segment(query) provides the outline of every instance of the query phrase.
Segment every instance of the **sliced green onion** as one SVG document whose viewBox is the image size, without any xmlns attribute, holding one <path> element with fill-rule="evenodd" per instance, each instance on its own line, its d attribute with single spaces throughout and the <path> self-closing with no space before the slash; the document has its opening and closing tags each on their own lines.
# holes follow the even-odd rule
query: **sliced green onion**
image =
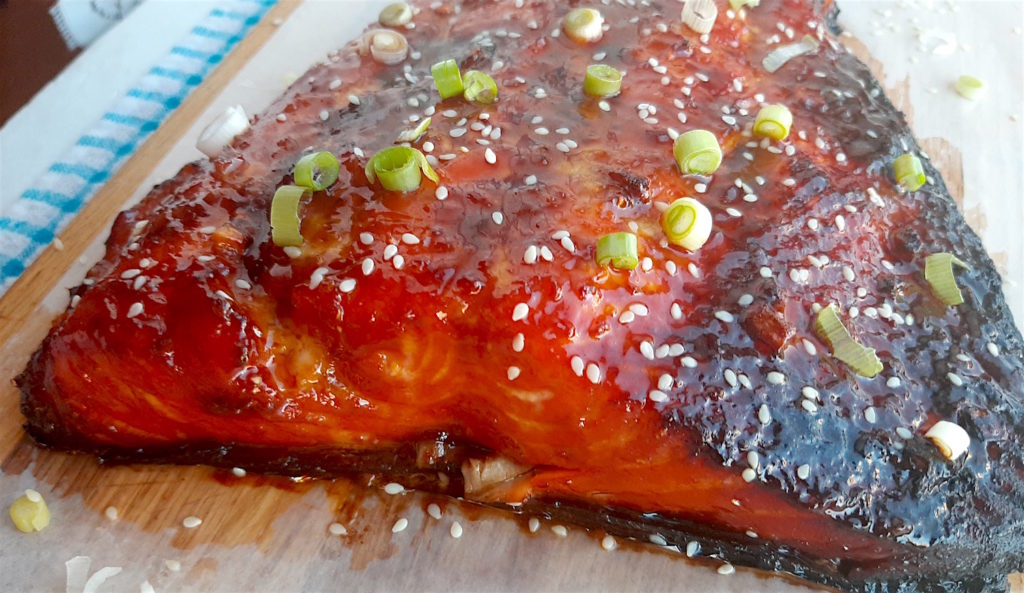
<svg viewBox="0 0 1024 593">
<path fill-rule="evenodd" d="M 982 80 L 972 76 L 966 75 L 961 75 L 955 83 L 955 89 L 960 95 L 969 100 L 976 100 L 981 98 L 985 91 L 985 84 Z"/>
<path fill-rule="evenodd" d="M 704 245 L 709 238 L 712 228 L 712 217 L 710 212 L 703 204 L 692 198 L 686 197 L 675 200 L 663 214 L 661 222 L 664 233 L 669 241 L 690 251 L 695 251 Z"/>
<path fill-rule="evenodd" d="M 622 74 L 618 69 L 604 64 L 592 64 L 587 67 L 584 82 L 584 92 L 588 95 L 600 98 L 613 96 L 620 93 L 622 82 Z"/>
<path fill-rule="evenodd" d="M 962 294 L 957 284 L 953 271 L 954 265 L 967 270 L 971 269 L 969 265 L 947 251 L 928 255 L 925 259 L 925 278 L 929 283 L 934 293 L 947 305 L 956 306 L 964 302 Z"/>
<path fill-rule="evenodd" d="M 629 270 L 636 268 L 639 263 L 637 241 L 637 236 L 629 232 L 617 232 L 603 235 L 598 241 L 596 253 L 596 262 L 602 266 L 609 264 L 616 269 Z"/>
<path fill-rule="evenodd" d="M 303 242 L 300 229 L 300 221 L 298 210 L 302 198 L 310 193 L 309 188 L 293 185 L 283 185 L 276 190 L 272 200 L 270 217 L 272 230 L 272 242 L 279 247 L 292 246 L 301 246 Z"/>
<path fill-rule="evenodd" d="M 602 15 L 598 10 L 591 8 L 575 8 L 568 13 L 564 18 L 563 23 L 563 29 L 569 37 L 578 42 L 594 42 L 599 40 L 603 34 L 603 26 L 604 20 Z"/>
<path fill-rule="evenodd" d="M 293 176 L 296 185 L 309 188 L 315 191 L 320 191 L 330 186 L 338 179 L 339 171 L 339 161 L 333 154 L 327 151 L 320 151 L 302 157 L 295 165 Z"/>
<path fill-rule="evenodd" d="M 405 60 L 408 54 L 408 42 L 404 35 L 393 31 L 380 32 L 373 36 L 370 45 L 370 51 L 372 56 L 377 62 L 389 65 L 394 65 L 400 63 Z"/>
<path fill-rule="evenodd" d="M 498 92 L 498 88 L 493 78 L 489 75 L 483 72 L 476 70 L 468 70 L 462 78 L 464 86 L 464 98 L 469 101 L 484 104 L 488 104 L 492 103 L 496 100 Z"/>
<path fill-rule="evenodd" d="M 874 349 L 865 347 L 854 340 L 840 319 L 833 304 L 819 310 L 816 318 L 815 325 L 816 333 L 831 346 L 835 357 L 848 365 L 859 375 L 870 378 L 875 376 L 882 370 L 883 366 Z"/>
<path fill-rule="evenodd" d="M 674 143 L 673 151 L 677 163 L 681 171 L 685 174 L 699 174 L 708 175 L 714 172 L 720 166 L 722 159 L 721 149 L 714 134 L 706 130 L 698 129 L 686 132 L 677 137 Z"/>
<path fill-rule="evenodd" d="M 36 490 L 26 490 L 24 495 L 15 500 L 9 507 L 9 515 L 18 530 L 25 533 L 40 531 L 49 525 L 52 516 L 42 496 Z"/>
<path fill-rule="evenodd" d="M 682 22 L 698 34 L 706 34 L 711 32 L 717 17 L 718 10 L 714 0 L 686 0 L 682 10 L 681 17 Z"/>
<path fill-rule="evenodd" d="M 405 25 L 411 21 L 413 17 L 413 9 L 407 2 L 395 2 L 382 9 L 379 15 L 379 22 L 385 26 L 396 27 Z"/>
<path fill-rule="evenodd" d="M 760 110 L 756 118 L 753 128 L 753 133 L 756 135 L 767 137 L 777 140 L 784 140 L 788 135 L 793 121 L 793 117 L 791 111 L 784 105 L 778 104 L 764 105 Z"/>
<path fill-rule="evenodd" d="M 773 73 L 779 69 L 792 59 L 801 55 L 815 51 L 819 45 L 818 41 L 813 37 L 809 35 L 805 35 L 799 42 L 776 47 L 763 58 L 762 65 L 768 73 Z"/>
<path fill-rule="evenodd" d="M 422 152 L 414 148 L 406 146 L 396 146 L 383 149 L 372 157 L 366 166 L 365 171 L 368 180 L 372 183 L 379 180 L 380 184 L 386 189 L 393 191 L 407 192 L 416 190 L 420 185 L 423 174 L 436 183 L 439 178 L 430 166 Z"/>
<path fill-rule="evenodd" d="M 431 73 L 437 88 L 442 99 L 447 99 L 451 97 L 458 96 L 464 92 L 464 86 L 457 62 L 453 59 L 449 59 L 435 64 L 431 67 Z"/>
<path fill-rule="evenodd" d="M 730 7 L 735 11 L 737 11 L 745 6 L 754 7 L 758 6 L 760 0 L 729 0 Z"/>
<path fill-rule="evenodd" d="M 406 130 L 401 133 L 396 140 L 396 142 L 407 142 L 412 143 L 419 139 L 427 130 L 429 127 L 431 122 L 431 118 L 427 117 L 419 123 L 417 127 L 411 130 Z"/>
<path fill-rule="evenodd" d="M 917 156 L 910 153 L 906 153 L 894 160 L 893 167 L 895 177 L 898 184 L 908 191 L 915 191 L 925 184 L 926 178 L 921 161 Z"/>
</svg>

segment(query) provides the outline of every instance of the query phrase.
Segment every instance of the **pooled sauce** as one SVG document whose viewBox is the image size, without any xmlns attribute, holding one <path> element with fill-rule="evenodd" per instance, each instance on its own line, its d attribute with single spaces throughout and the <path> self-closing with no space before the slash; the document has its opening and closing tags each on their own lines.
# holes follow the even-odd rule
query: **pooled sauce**
<svg viewBox="0 0 1024 593">
<path fill-rule="evenodd" d="M 1019 481 L 1020 345 L 990 262 L 937 179 L 918 192 L 902 193 L 889 178 L 891 159 L 916 145 L 866 68 L 828 37 L 820 8 L 789 0 L 719 17 L 711 36 L 702 39 L 680 23 L 676 3 L 600 6 L 608 27 L 600 41 L 581 45 L 559 32 L 565 9 L 556 3 L 528 2 L 509 19 L 484 1 L 421 9 L 407 35 L 413 54 L 400 66 L 383 66 L 349 46 L 310 71 L 213 162 L 194 163 L 119 218 L 102 261 L 21 379 L 32 435 L 54 445 L 231 465 L 245 459 L 264 471 L 326 476 L 355 471 L 457 475 L 464 461 L 496 453 L 529 470 L 486 495 L 488 505 L 562 504 L 575 521 L 641 535 L 661 526 L 677 546 L 693 531 L 748 552 L 743 561 L 773 567 L 772 552 L 823 579 L 902 570 L 931 544 L 976 545 L 1022 508 L 1000 484 Z M 276 186 L 291 182 L 291 166 L 309 149 L 332 151 L 342 161 L 338 182 L 301 205 L 303 248 L 290 255 L 270 241 L 269 205 Z M 363 171 L 368 158 L 429 115 L 432 125 L 415 146 L 425 151 L 441 178 L 403 195 L 369 183 Z M 834 303 L 857 341 L 878 351 L 885 370 L 873 379 L 860 378 L 836 359 L 813 330 L 815 308 Z M 493 74 L 500 96 L 492 106 L 437 98 L 429 65 L 448 58 Z M 698 198 L 714 215 L 711 239 L 693 254 L 666 243 L 659 221 L 662 207 L 683 196 Z M 713 131 L 724 151 L 722 166 L 710 177 L 681 176 L 672 156 L 672 136 L 697 128 Z M 942 306 L 922 277 L 924 255 L 951 250 L 974 267 L 960 278 L 967 302 L 957 309 Z M 595 248 L 601 235 L 624 231 L 637 234 L 641 266 L 628 272 L 596 265 Z M 939 419 L 957 421 L 973 436 L 967 459 L 950 465 L 922 435 Z M 762 103 L 785 103 L 795 116 L 789 139 L 774 143 L 749 134 Z M 622 94 L 601 100 L 582 95 L 583 73 L 595 61 L 624 70 Z M 818 49 L 768 74 L 760 64 L 765 54 L 806 35 L 822 40 Z M 419 463 L 409 443 L 440 442 L 439 466 Z M 460 495 L 460 477 L 438 491 Z"/>
</svg>

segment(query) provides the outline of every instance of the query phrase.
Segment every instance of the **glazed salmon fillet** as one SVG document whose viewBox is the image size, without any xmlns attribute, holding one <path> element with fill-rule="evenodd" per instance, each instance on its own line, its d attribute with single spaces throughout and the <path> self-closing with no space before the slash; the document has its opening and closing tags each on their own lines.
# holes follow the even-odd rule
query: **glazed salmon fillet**
<svg viewBox="0 0 1024 593">
<path fill-rule="evenodd" d="M 606 24 L 598 41 L 578 42 L 563 32 L 562 20 L 577 3 L 461 1 L 417 4 L 411 26 L 401 27 L 411 50 L 400 64 L 380 64 L 355 41 L 312 68 L 216 156 L 189 164 L 116 219 L 106 249 L 19 379 L 27 432 L 41 444 L 119 461 L 197 463 L 319 478 L 372 472 L 408 485 L 678 549 L 694 556 L 780 571 L 848 591 L 1000 591 L 1021 563 L 1024 499 L 1021 386 L 1024 382 L 1021 338 L 1002 296 L 998 273 L 894 107 L 866 68 L 837 42 L 831 3 L 781 0 L 733 11 L 722 3 L 712 32 L 702 37 L 680 21 L 680 4 L 666 0 L 595 3 Z M 300 203 L 302 245 L 286 249 L 272 241 L 270 210 L 276 188 L 292 183 L 295 161 L 313 150 L 331 151 L 341 161 L 338 181 Z M 411 145 L 424 153 L 438 176 L 407 192 L 388 191 L 365 173 L 369 158 L 430 116 L 430 127 Z M 867 378 L 837 358 L 814 326 L 819 310 L 834 304 L 854 340 L 876 351 L 883 371 Z M 430 66 L 446 59 L 493 75 L 499 94 L 493 104 L 438 97 Z M 701 201 L 713 218 L 709 240 L 693 252 L 667 241 L 661 222 L 664 208 L 684 195 Z M 693 129 L 709 130 L 721 145 L 722 165 L 711 175 L 683 175 L 673 156 L 673 138 Z M 965 303 L 948 307 L 924 277 L 926 255 L 951 252 L 971 267 L 956 274 Z M 638 264 L 633 270 L 596 263 L 599 239 L 617 231 L 636 236 Z M 763 139 L 750 131 L 762 104 L 786 104 L 794 119 L 786 140 Z M 583 93 L 584 72 L 594 62 L 625 72 L 620 94 L 601 99 Z M 928 181 L 907 192 L 893 180 L 892 161 L 905 152 L 921 155 Z M 970 445 L 953 458 L 926 435 L 940 420 L 959 427 Z M 768 73 L 764 57 L 806 36 L 817 46 Z"/>
</svg>

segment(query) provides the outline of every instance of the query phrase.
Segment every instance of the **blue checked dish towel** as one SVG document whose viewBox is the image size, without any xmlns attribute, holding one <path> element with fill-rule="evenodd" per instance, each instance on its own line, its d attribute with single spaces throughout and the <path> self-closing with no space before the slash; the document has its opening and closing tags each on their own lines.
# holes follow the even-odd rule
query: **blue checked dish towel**
<svg viewBox="0 0 1024 593">
<path fill-rule="evenodd" d="M 230 51 L 261 18 L 277 0 L 234 0 L 224 2 L 210 12 L 203 22 L 193 28 L 185 38 L 173 46 L 168 54 L 109 108 L 100 119 L 87 129 L 74 145 L 21 195 L 0 218 L 0 297 L 6 291 L 102 186 L 149 136 L 216 67 Z"/>
</svg>

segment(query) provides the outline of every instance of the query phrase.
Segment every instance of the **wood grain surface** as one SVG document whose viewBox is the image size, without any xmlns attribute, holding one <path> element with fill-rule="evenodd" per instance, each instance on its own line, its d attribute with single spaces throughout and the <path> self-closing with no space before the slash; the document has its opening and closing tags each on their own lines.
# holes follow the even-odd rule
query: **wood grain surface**
<svg viewBox="0 0 1024 593">
<path fill-rule="evenodd" d="M 60 281 L 82 252 L 104 232 L 166 151 L 196 124 L 196 119 L 274 33 L 274 21 L 288 19 L 299 3 L 287 1 L 275 6 L 221 65 L 150 138 L 61 235 L 63 249 L 48 249 L 0 301 L 0 500 L 5 506 L 28 486 L 41 491 L 53 510 L 53 525 L 37 535 L 21 536 L 5 521 L 0 530 L 0 591 L 63 591 L 65 559 L 81 554 L 93 557 L 93 570 L 108 564 L 125 568 L 104 590 L 136 591 L 145 579 L 159 591 L 282 591 L 307 590 L 412 591 L 748 591 L 789 593 L 821 590 L 785 577 L 742 570 L 727 578 L 716 574 L 717 563 L 686 560 L 675 554 L 622 542 L 612 555 L 600 548 L 601 534 L 571 530 L 565 539 L 545 525 L 535 535 L 526 529 L 526 518 L 511 519 L 506 515 L 415 494 L 383 495 L 377 483 L 367 486 L 346 480 L 304 482 L 255 476 L 237 477 L 230 472 L 202 467 L 133 466 L 105 467 L 90 457 L 39 449 L 22 434 L 18 392 L 11 382 L 48 330 L 54 314 L 62 304 Z M 954 198 L 963 196 L 963 181 L 960 152 L 941 139 L 924 139 L 922 143 L 942 172 Z M 905 84 L 888 89 L 896 105 L 912 116 Z M 854 38 L 846 41 L 881 77 L 880 66 Z M 422 512 L 432 502 L 444 512 L 439 521 Z M 188 516 L 200 517 L 202 524 L 190 530 L 181 523 Z M 410 521 L 407 528 L 394 534 L 391 527 L 401 518 Z M 1012 576 L 1014 591 L 1024 591 L 1024 579 Z M 344 525 L 346 535 L 331 534 L 331 523 Z M 460 539 L 451 535 L 455 522 L 465 531 Z M 985 224 L 984 218 L 976 215 L 971 224 Z"/>
</svg>

